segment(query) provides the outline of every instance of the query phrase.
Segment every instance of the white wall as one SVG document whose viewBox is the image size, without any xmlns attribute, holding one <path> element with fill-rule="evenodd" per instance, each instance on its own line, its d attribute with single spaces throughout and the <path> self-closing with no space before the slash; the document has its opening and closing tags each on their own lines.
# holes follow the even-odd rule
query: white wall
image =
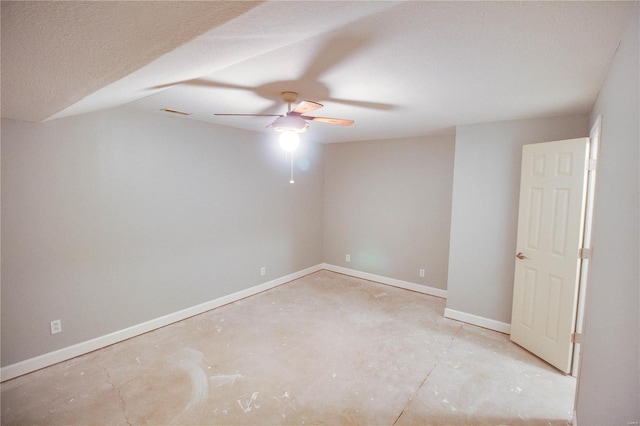
<svg viewBox="0 0 640 426">
<path fill-rule="evenodd" d="M 454 141 L 453 133 L 439 136 L 333 144 L 325 146 L 325 175 L 324 258 L 327 263 L 360 271 L 444 290 L 446 289 Z M 345 254 L 351 254 L 351 262 L 345 262 Z M 418 276 L 421 268 L 425 269 L 425 277 Z"/>
<path fill-rule="evenodd" d="M 224 296 L 322 262 L 323 163 L 321 146 L 309 145 L 297 156 L 309 165 L 296 171 L 296 184 L 289 184 L 289 165 L 264 134 L 235 130 L 171 116 L 117 110 L 36 124 L 2 119 L 2 366 L 12 364 Z M 63 333 L 49 334 L 49 321 L 61 318 Z M 261 266 L 267 267 L 267 276 L 259 276 Z"/>
<path fill-rule="evenodd" d="M 589 136 L 588 116 L 574 116 L 508 121 L 458 126 L 456 130 L 455 157 L 447 295 L 447 309 L 509 325 L 511 317 L 520 173 L 521 146 L 527 144 Z"/>
<path fill-rule="evenodd" d="M 578 385 L 577 420 L 579 425 L 625 425 L 640 421 L 640 275 L 639 271 L 640 247 L 640 198 L 639 167 L 640 123 L 639 12 L 637 4 L 627 29 L 593 109 L 592 122 L 599 115 L 603 116 L 602 134 L 598 163 L 593 225 L 593 248 L 588 281 L 582 362 Z"/>
</svg>

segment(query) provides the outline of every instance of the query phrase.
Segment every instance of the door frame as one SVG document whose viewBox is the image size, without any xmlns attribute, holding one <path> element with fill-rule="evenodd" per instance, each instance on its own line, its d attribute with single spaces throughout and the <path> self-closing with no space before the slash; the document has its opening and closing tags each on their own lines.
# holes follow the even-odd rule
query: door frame
<svg viewBox="0 0 640 426">
<path fill-rule="evenodd" d="M 590 143 L 591 147 L 589 156 L 592 167 L 590 167 L 587 186 L 587 201 L 585 215 L 583 246 L 591 250 L 591 241 L 593 210 L 595 196 L 597 163 L 598 153 L 602 135 L 602 115 L 598 115 L 590 131 Z M 579 290 L 577 312 L 575 328 L 576 335 L 582 336 L 584 324 L 588 275 L 590 256 L 582 260 L 579 283 Z M 578 401 L 580 385 L 582 339 L 578 339 L 574 346 L 571 375 L 576 377 L 576 385 L 574 397 L 573 419 L 572 423 L 576 426 L 576 409 Z"/>
<path fill-rule="evenodd" d="M 590 262 L 591 240 L 594 202 L 595 194 L 598 151 L 600 142 L 602 126 L 602 117 L 600 114 L 595 121 L 590 132 L 590 146 L 589 159 L 590 165 L 588 173 L 587 190 L 587 196 L 585 210 L 583 243 L 583 247 L 589 254 L 583 258 L 581 262 L 578 292 L 578 300 L 575 330 L 576 339 L 574 347 L 572 363 L 571 376 L 578 377 L 579 372 L 581 345 L 581 337 L 583 332 L 589 264 Z"/>
</svg>

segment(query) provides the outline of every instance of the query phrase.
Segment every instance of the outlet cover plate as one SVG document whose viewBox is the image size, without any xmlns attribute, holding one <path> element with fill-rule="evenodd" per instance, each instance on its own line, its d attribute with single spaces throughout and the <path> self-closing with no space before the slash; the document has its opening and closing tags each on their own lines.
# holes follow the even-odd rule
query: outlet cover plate
<svg viewBox="0 0 640 426">
<path fill-rule="evenodd" d="M 62 330 L 61 324 L 61 320 L 55 320 L 50 322 L 50 330 L 51 334 L 56 334 L 61 332 Z"/>
</svg>

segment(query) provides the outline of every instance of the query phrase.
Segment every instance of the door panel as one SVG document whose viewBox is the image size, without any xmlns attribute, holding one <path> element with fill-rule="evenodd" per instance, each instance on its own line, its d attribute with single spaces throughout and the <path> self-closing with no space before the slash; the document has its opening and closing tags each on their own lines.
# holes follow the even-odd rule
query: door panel
<svg viewBox="0 0 640 426">
<path fill-rule="evenodd" d="M 540 249 L 540 236 L 542 213 L 542 202 L 543 188 L 530 188 L 529 206 L 527 219 L 529 222 L 527 244 L 527 248 L 534 250 Z"/>
<path fill-rule="evenodd" d="M 589 138 L 527 145 L 523 147 L 516 261 L 511 331 L 512 340 L 566 373 L 570 372 L 573 346 L 570 335 L 574 332 L 580 267 L 579 251 L 582 246 Z"/>
</svg>

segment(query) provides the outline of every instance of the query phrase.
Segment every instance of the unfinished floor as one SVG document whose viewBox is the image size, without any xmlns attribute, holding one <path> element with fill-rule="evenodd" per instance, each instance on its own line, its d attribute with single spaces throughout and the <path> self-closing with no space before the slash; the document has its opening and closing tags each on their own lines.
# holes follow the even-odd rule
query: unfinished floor
<svg viewBox="0 0 640 426">
<path fill-rule="evenodd" d="M 2 424 L 241 424 L 245 425 L 310 424 L 414 425 L 439 424 L 570 424 L 576 380 L 561 373 L 509 341 L 509 336 L 442 317 L 446 300 L 322 270 L 260 294 L 106 348 L 6 382 L 1 385 Z"/>
</svg>

